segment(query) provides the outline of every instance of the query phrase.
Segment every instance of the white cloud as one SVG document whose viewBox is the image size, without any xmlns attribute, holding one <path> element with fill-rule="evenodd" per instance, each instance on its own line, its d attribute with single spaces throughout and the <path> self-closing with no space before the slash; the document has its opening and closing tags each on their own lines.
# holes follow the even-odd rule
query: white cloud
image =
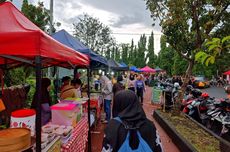
<svg viewBox="0 0 230 152">
<path fill-rule="evenodd" d="M 77 21 L 79 16 L 83 15 L 83 13 L 87 13 L 91 16 L 98 18 L 101 22 L 108 26 L 112 29 L 113 33 L 121 33 L 119 34 L 113 34 L 118 43 L 130 43 L 133 38 L 136 44 L 140 37 L 139 33 L 140 34 L 150 34 L 153 30 L 155 34 L 154 38 L 155 48 L 156 53 L 160 50 L 160 39 L 161 29 L 159 25 L 152 27 L 153 20 L 150 18 L 150 14 L 148 10 L 146 10 L 145 1 L 143 0 L 54 0 L 54 22 L 61 22 L 61 26 L 57 29 L 65 29 L 72 34 L 73 32 L 73 23 Z M 28 0 L 36 5 L 38 1 L 43 1 L 46 8 L 49 8 L 49 4 L 50 0 Z M 14 3 L 18 3 L 17 0 L 14 0 Z"/>
</svg>

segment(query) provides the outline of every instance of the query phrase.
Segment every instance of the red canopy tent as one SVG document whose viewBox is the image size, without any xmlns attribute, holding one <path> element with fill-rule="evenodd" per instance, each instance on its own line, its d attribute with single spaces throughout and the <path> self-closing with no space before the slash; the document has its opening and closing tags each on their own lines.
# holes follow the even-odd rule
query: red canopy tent
<svg viewBox="0 0 230 152">
<path fill-rule="evenodd" d="M 229 71 L 227 71 L 223 74 L 226 75 L 230 75 L 230 69 Z"/>
<path fill-rule="evenodd" d="M 152 73 L 156 72 L 156 71 L 148 66 L 144 66 L 146 67 L 139 69 L 143 72 Z"/>
<path fill-rule="evenodd" d="M 36 89 L 38 92 L 37 101 L 41 101 L 41 67 L 57 66 L 68 67 L 74 66 L 83 67 L 89 67 L 89 58 L 85 55 L 78 52 L 62 44 L 55 40 L 47 34 L 40 29 L 22 14 L 12 3 L 8 2 L 0 3 L 0 67 L 4 70 L 25 64 L 28 64 L 36 68 Z M 41 103 L 42 102 L 38 102 L 36 106 L 36 151 L 41 151 Z"/>
<path fill-rule="evenodd" d="M 9 2 L 4 3 L 0 4 L 0 58 L 0 64 L 7 64 L 11 67 L 22 63 L 21 61 L 34 65 L 35 56 L 40 56 L 42 59 L 42 67 L 47 67 L 52 65 L 56 65 L 64 67 L 69 67 L 71 63 L 72 65 L 87 66 L 89 65 L 89 60 L 87 56 L 68 47 L 62 44 L 55 40 L 47 34 L 40 29 L 22 14 L 13 4 Z"/>
</svg>

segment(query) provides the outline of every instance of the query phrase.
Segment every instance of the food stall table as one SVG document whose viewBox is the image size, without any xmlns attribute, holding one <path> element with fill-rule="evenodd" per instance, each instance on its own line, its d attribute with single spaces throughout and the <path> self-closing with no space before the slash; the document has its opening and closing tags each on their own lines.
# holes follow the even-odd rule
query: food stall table
<svg viewBox="0 0 230 152">
<path fill-rule="evenodd" d="M 77 124 L 73 131 L 71 136 L 68 142 L 64 144 L 62 144 L 61 151 L 64 152 L 81 152 L 85 151 L 88 135 L 88 124 L 87 115 L 85 114 L 82 118 Z"/>
</svg>

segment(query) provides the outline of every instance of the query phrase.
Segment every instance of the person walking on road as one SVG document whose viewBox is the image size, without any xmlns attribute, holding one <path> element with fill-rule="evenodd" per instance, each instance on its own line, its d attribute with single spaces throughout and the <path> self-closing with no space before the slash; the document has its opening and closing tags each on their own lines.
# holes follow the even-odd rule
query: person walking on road
<svg viewBox="0 0 230 152">
<path fill-rule="evenodd" d="M 112 90 L 112 83 L 109 79 L 109 78 L 105 76 L 101 76 L 100 83 L 101 81 L 102 89 L 102 94 L 104 101 L 104 111 L 106 114 L 106 120 L 102 123 L 106 123 L 110 120 L 111 116 L 111 103 L 113 95 Z"/>
<path fill-rule="evenodd" d="M 128 89 L 134 92 L 135 92 L 135 76 L 134 75 L 130 75 L 128 82 Z"/>
<path fill-rule="evenodd" d="M 102 152 L 113 152 L 124 151 L 124 146 L 125 144 L 134 151 L 143 147 L 143 140 L 146 144 L 144 147 L 148 147 L 149 151 L 159 152 L 163 151 L 160 138 L 157 132 L 155 125 L 151 121 L 147 119 L 143 109 L 139 102 L 137 97 L 133 91 L 129 90 L 123 90 L 116 93 L 115 98 L 114 107 L 118 113 L 113 117 L 116 117 L 110 120 L 104 132 L 105 133 L 103 141 L 103 145 Z M 120 118 L 120 123 L 116 118 Z"/>
<path fill-rule="evenodd" d="M 143 97 L 145 89 L 145 85 L 143 79 L 141 75 L 138 75 L 137 79 L 135 83 L 136 94 L 137 94 L 138 99 L 141 103 L 142 105 L 143 103 Z"/>
<path fill-rule="evenodd" d="M 117 82 L 113 85 L 113 90 L 112 88 L 114 96 L 118 91 L 126 89 L 125 88 L 125 87 L 123 83 L 122 84 L 123 80 L 123 78 L 120 74 L 117 78 Z"/>
<path fill-rule="evenodd" d="M 115 93 L 119 93 L 118 92 L 125 89 L 125 87 L 122 82 L 123 82 L 123 78 L 120 74 L 117 78 L 117 82 L 113 85 L 113 90 L 112 88 L 113 92 L 113 97 L 117 94 Z M 115 111 L 117 110 L 113 108 L 115 107 L 111 106 L 113 107 L 112 110 L 112 115 L 114 118 L 114 114 L 118 112 Z M 113 98 L 113 104 L 113 106 L 115 101 Z"/>
</svg>

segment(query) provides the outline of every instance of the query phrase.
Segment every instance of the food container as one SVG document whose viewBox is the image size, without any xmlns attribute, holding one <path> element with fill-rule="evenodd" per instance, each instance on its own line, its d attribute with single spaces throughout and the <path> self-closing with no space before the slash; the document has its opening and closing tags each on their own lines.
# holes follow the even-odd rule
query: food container
<svg viewBox="0 0 230 152">
<path fill-rule="evenodd" d="M 42 131 L 45 133 L 52 133 L 55 128 L 54 126 L 50 125 L 46 125 L 42 127 Z"/>
<path fill-rule="evenodd" d="M 31 135 L 34 136 L 35 134 L 35 122 L 36 114 L 35 110 L 31 109 L 19 109 L 21 110 L 17 110 L 11 113 L 11 120 L 10 127 L 13 128 L 27 128 L 31 130 Z"/>
<path fill-rule="evenodd" d="M 57 104 L 56 104 L 52 106 L 51 105 L 52 117 L 52 124 L 62 125 L 67 126 L 76 126 L 77 120 L 77 116 L 79 112 L 80 114 L 80 110 L 79 107 L 75 104 L 63 103 L 59 103 Z"/>
<path fill-rule="evenodd" d="M 3 152 L 14 152 L 21 151 L 25 150 L 29 148 L 31 144 L 31 131 L 29 129 L 25 128 L 8 128 L 10 129 L 5 129 L 0 131 L 0 151 Z"/>
<path fill-rule="evenodd" d="M 48 142 L 45 142 L 41 143 L 41 149 L 43 149 L 47 146 Z"/>
<path fill-rule="evenodd" d="M 46 133 L 42 133 L 41 136 L 41 142 L 43 143 L 48 141 L 48 136 L 50 135 Z"/>
</svg>

